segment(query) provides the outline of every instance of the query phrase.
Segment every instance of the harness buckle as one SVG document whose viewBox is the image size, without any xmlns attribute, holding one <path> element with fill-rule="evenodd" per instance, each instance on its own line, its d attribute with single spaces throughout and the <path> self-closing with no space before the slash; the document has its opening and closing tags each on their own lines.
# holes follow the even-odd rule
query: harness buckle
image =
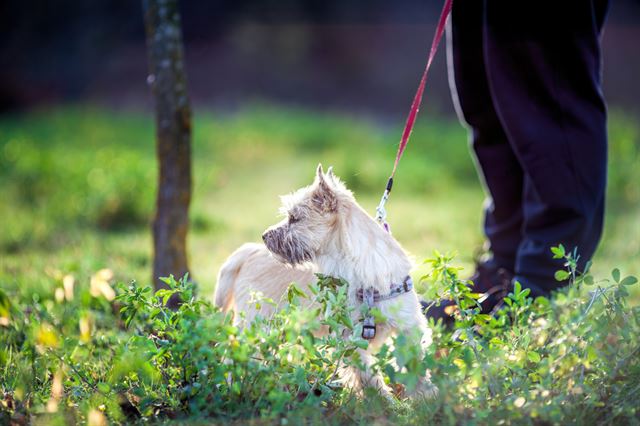
<svg viewBox="0 0 640 426">
<path fill-rule="evenodd" d="M 375 305 L 378 302 L 390 299 L 409 292 L 413 289 L 413 284 L 410 276 L 407 276 L 401 284 L 392 284 L 390 292 L 388 295 L 381 295 L 378 290 L 371 287 L 367 288 L 360 288 L 356 290 L 356 298 L 367 305 L 369 312 L 364 316 L 363 323 L 362 337 L 365 339 L 370 340 L 374 338 L 376 334 L 376 325 L 374 316 L 371 314 L 371 310 Z"/>
<path fill-rule="evenodd" d="M 362 334 L 362 338 L 369 340 L 373 339 L 375 336 L 377 331 L 375 321 L 373 316 L 372 315 L 368 315 L 364 318 Z"/>
<path fill-rule="evenodd" d="M 376 291 L 372 288 L 368 288 L 363 290 L 363 300 L 366 304 L 369 311 L 365 317 L 363 322 L 363 326 L 362 337 L 365 339 L 370 340 L 374 338 L 376 333 L 376 327 L 375 320 L 373 316 L 370 312 L 373 307 L 375 303 L 375 293 Z"/>
</svg>

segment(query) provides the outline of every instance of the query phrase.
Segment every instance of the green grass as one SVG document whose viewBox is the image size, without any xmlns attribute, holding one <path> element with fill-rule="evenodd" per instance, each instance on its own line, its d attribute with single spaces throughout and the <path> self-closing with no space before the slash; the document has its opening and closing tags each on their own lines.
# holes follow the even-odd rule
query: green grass
<svg viewBox="0 0 640 426">
<path fill-rule="evenodd" d="M 8 394 L 21 403 L 14 413 L 33 413 L 39 422 L 85 422 L 88 411 L 102 407 L 111 420 L 123 419 L 127 400 L 144 416 L 192 416 L 188 422 L 208 424 L 207 415 L 222 420 L 274 423 L 287 416 L 290 422 L 360 423 L 421 424 L 427 419 L 447 424 L 463 422 L 490 424 L 496 419 L 516 422 L 595 423 L 637 420 L 638 364 L 639 285 L 615 284 L 589 308 L 587 291 L 573 287 L 550 302 L 530 304 L 520 295 L 514 295 L 514 307 L 488 324 L 484 318 L 470 313 L 457 324 L 464 332 L 458 340 L 436 325 L 435 345 L 425 360 L 415 359 L 415 347 L 397 342 L 394 350 L 415 368 L 430 368 L 442 394 L 433 404 L 400 404 L 390 408 L 373 396 L 373 404 L 356 404 L 347 393 L 326 391 L 320 399 L 301 398 L 301 390 L 335 367 L 335 355 L 350 348 L 351 343 L 332 343 L 321 360 L 311 345 L 302 351 L 292 335 L 312 332 L 310 324 L 294 321 L 310 313 L 293 306 L 266 328 L 275 332 L 234 330 L 210 307 L 196 304 L 174 314 L 123 288 L 116 305 L 91 295 L 90 279 L 100 268 L 112 269 L 118 282 L 149 284 L 151 264 L 150 222 L 153 212 L 156 172 L 153 119 L 137 111 L 117 112 L 79 104 L 0 118 L 0 320 L 12 319 L 9 327 L 0 326 L 0 423 L 7 419 Z M 279 196 L 311 182 L 317 162 L 333 166 L 368 211 L 374 212 L 392 164 L 401 127 L 379 124 L 370 119 L 253 104 L 232 115 L 214 111 L 202 112 L 194 118 L 194 189 L 189 240 L 190 265 L 201 298 L 210 300 L 219 266 L 236 247 L 247 241 L 259 241 L 263 230 L 278 220 Z M 470 273 L 474 254 L 482 246 L 481 214 L 484 195 L 468 151 L 465 130 L 453 119 L 422 116 L 398 171 L 394 192 L 388 204 L 389 221 L 396 238 L 417 258 L 416 277 L 435 267 L 443 277 L 430 284 L 433 289 L 466 288 L 456 276 L 447 276 L 449 264 L 445 257 L 429 267 L 421 263 L 434 249 L 459 252 L 456 264 L 464 266 L 463 277 Z M 633 119 L 618 111 L 610 120 L 610 166 L 606 230 L 591 273 L 598 279 L 609 277 L 612 268 L 620 268 L 623 277 L 640 274 L 640 127 Z M 56 373 L 62 374 L 67 408 L 56 418 L 45 413 Z M 60 300 L 62 278 L 70 274 L 76 279 L 74 300 Z M 118 307 L 137 308 L 144 303 L 131 328 L 125 329 Z M 229 351 L 236 351 L 242 372 L 218 361 Z M 263 363 L 239 358 L 255 349 L 273 362 Z M 242 391 L 225 388 L 227 374 L 238 374 Z M 480 353 L 474 353 L 472 325 L 480 324 Z M 288 362 L 289 356 L 303 356 L 300 366 Z M 199 376 L 203 365 L 212 372 L 206 379 Z M 82 323 L 89 324 L 90 336 L 82 335 Z M 193 391 L 203 380 L 207 393 Z"/>
<path fill-rule="evenodd" d="M 92 272 L 105 266 L 113 269 L 121 281 L 135 279 L 143 283 L 150 281 L 151 244 L 148 224 L 153 212 L 156 170 L 152 117 L 138 112 L 117 112 L 81 105 L 3 117 L 0 121 L 0 186 L 3 192 L 0 207 L 0 280 L 25 292 L 49 291 L 44 276 L 54 270 L 73 273 L 86 280 Z M 229 116 L 215 111 L 199 113 L 194 119 L 194 195 L 191 213 L 192 227 L 189 239 L 190 266 L 204 296 L 213 292 L 217 269 L 232 250 L 244 241 L 259 241 L 262 231 L 277 220 L 278 196 L 311 182 L 316 164 L 333 165 L 366 209 L 373 213 L 391 167 L 400 127 L 379 125 L 368 119 L 275 107 L 271 105 L 253 105 Z M 419 261 L 436 249 L 443 251 L 456 250 L 464 266 L 471 267 L 474 253 L 482 246 L 481 207 L 484 196 L 467 147 L 465 130 L 455 120 L 422 116 L 399 169 L 392 198 L 388 204 L 389 220 L 395 236 Z M 615 266 L 637 275 L 640 250 L 640 213 L 639 128 L 631 118 L 615 113 L 610 124 L 611 158 L 608 213 L 603 243 L 595 259 L 595 272 L 606 272 Z"/>
</svg>

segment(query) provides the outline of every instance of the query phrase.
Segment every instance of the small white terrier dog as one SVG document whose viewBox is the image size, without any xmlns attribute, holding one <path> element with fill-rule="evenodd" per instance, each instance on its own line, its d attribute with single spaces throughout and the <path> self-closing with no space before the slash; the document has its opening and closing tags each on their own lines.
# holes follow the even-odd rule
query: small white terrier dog
<svg viewBox="0 0 640 426">
<path fill-rule="evenodd" d="M 364 302 L 379 309 L 386 319 L 384 323 L 376 326 L 369 317 L 369 347 L 359 353 L 364 369 L 344 368 L 341 374 L 341 380 L 360 394 L 365 387 L 375 387 L 387 398 L 392 398 L 392 390 L 385 384 L 382 375 L 373 371 L 374 355 L 384 342 L 394 333 L 401 333 L 413 339 L 423 352 L 431 342 L 431 333 L 410 280 L 409 273 L 412 263 L 400 244 L 357 204 L 352 194 L 330 169 L 325 174 L 319 164 L 314 183 L 284 197 L 282 211 L 287 216 L 281 222 L 269 228 L 263 235 L 264 244 L 247 243 L 235 251 L 226 261 L 219 272 L 214 303 L 223 310 L 235 312 L 234 321 L 240 325 L 239 312 L 245 312 L 244 321 L 252 321 L 258 313 L 251 301 L 252 293 L 258 292 L 277 302 L 281 301 L 289 285 L 295 281 L 304 291 L 315 279 L 315 272 L 345 280 L 348 284 L 348 297 L 354 313 L 354 324 L 361 320 L 358 307 Z M 418 397 L 434 397 L 438 389 L 431 383 L 428 371 L 409 396 Z M 277 308 L 263 304 L 259 313 L 264 316 L 269 315 Z"/>
</svg>

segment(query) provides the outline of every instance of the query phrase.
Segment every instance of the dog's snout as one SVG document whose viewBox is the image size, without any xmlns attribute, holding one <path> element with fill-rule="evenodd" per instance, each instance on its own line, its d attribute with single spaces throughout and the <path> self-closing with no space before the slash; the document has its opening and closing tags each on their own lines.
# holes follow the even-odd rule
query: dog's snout
<svg viewBox="0 0 640 426">
<path fill-rule="evenodd" d="M 262 235 L 262 239 L 266 244 L 268 237 L 269 231 L 265 231 Z"/>
</svg>

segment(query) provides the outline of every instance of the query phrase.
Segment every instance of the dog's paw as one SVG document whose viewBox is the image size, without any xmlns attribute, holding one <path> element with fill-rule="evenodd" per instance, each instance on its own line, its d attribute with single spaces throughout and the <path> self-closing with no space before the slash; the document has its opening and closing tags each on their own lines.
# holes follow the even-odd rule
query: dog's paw
<svg viewBox="0 0 640 426">
<path fill-rule="evenodd" d="M 379 394 L 389 403 L 394 405 L 397 401 L 397 400 L 391 388 L 390 388 L 386 386 L 384 388 L 380 389 L 378 389 Z"/>
</svg>

